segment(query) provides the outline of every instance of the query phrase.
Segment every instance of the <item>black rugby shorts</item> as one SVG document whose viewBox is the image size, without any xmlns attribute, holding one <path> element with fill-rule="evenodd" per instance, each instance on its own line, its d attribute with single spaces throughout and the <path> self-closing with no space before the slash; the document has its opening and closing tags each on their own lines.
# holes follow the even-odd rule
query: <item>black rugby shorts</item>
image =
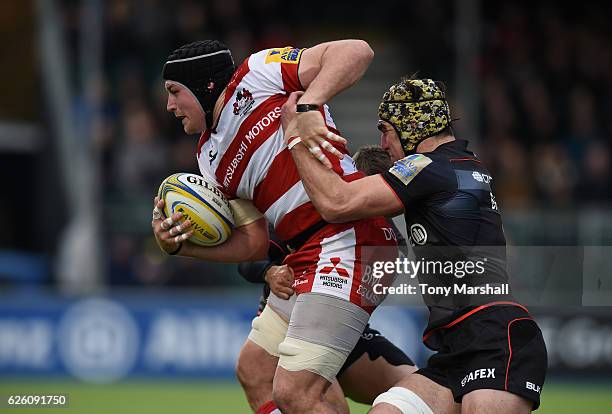
<svg viewBox="0 0 612 414">
<path fill-rule="evenodd" d="M 455 401 L 460 403 L 464 395 L 477 389 L 491 389 L 507 391 L 525 398 L 533 402 L 533 410 L 537 409 L 540 403 L 540 395 L 547 371 L 547 356 L 546 347 L 539 327 L 523 307 L 511 306 L 492 306 L 481 310 L 447 328 L 439 328 L 430 334 L 436 343 L 436 353 L 430 357 L 425 367 L 416 372 L 451 390 Z"/>
</svg>

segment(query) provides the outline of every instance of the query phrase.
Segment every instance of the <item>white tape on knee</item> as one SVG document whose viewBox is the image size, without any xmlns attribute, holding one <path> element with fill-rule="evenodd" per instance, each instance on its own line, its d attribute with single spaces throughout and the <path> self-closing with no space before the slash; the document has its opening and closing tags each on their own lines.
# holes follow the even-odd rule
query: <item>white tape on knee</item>
<svg viewBox="0 0 612 414">
<path fill-rule="evenodd" d="M 261 314 L 252 321 L 252 328 L 248 336 L 248 339 L 265 350 L 271 355 L 276 357 L 280 356 L 278 349 L 279 344 L 285 340 L 288 327 L 288 322 L 284 321 L 277 313 L 273 311 L 271 307 L 266 306 Z"/>
<path fill-rule="evenodd" d="M 278 347 L 280 355 L 278 365 L 288 371 L 298 371 L 305 370 L 321 376 L 330 382 L 332 382 L 345 361 L 347 356 L 340 352 L 329 347 L 312 343 L 295 338 L 287 337 Z"/>
<path fill-rule="evenodd" d="M 373 405 L 374 406 L 379 403 L 385 403 L 390 404 L 399 409 L 404 414 L 433 414 L 433 412 L 425 402 L 415 393 L 403 387 L 393 387 L 386 392 L 380 395 L 374 400 Z"/>
</svg>

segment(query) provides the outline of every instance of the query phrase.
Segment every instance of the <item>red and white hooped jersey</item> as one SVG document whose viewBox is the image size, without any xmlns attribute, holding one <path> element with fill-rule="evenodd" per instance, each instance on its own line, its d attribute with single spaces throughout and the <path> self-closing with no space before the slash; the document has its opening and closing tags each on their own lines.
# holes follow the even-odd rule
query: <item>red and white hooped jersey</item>
<svg viewBox="0 0 612 414">
<path fill-rule="evenodd" d="M 290 153 L 284 144 L 280 117 L 282 105 L 287 101 L 290 92 L 303 90 L 298 77 L 299 60 L 304 49 L 287 47 L 263 50 L 248 57 L 234 74 L 225 92 L 225 100 L 216 130 L 203 133 L 198 144 L 197 160 L 203 176 L 216 182 L 229 198 L 239 198 L 251 200 L 273 225 L 276 233 L 283 240 L 290 240 L 322 219 L 307 196 Z M 341 161 L 330 155 L 335 171 L 347 181 L 363 176 L 355 167 L 344 146 L 333 143 L 345 156 Z M 322 110 L 326 124 L 331 131 L 338 132 L 326 104 Z"/>
</svg>

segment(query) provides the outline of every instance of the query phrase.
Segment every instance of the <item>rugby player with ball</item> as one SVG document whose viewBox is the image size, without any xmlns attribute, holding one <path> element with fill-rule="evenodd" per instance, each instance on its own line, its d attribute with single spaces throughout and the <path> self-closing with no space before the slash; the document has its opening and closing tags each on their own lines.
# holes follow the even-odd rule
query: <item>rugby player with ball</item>
<svg viewBox="0 0 612 414">
<path fill-rule="evenodd" d="M 267 49 L 250 55 L 236 70 L 229 48 L 217 41 L 201 41 L 182 46 L 170 55 L 164 66 L 163 76 L 168 94 L 167 110 L 180 119 L 186 134 L 201 134 L 197 148 L 197 158 L 202 178 L 215 184 L 232 204 L 235 226 L 231 236 L 222 244 L 205 248 L 187 240 L 194 235 L 191 220 L 183 220 L 183 214 L 167 205 L 168 200 L 156 199 L 152 226 L 160 247 L 166 252 L 210 261 L 233 262 L 253 261 L 265 257 L 268 247 L 267 221 L 272 224 L 276 234 L 291 252 L 283 262 L 295 272 L 294 299 L 289 301 L 271 295 L 266 308 L 254 321 L 247 346 L 259 362 L 259 367 L 274 376 L 273 388 L 257 412 L 268 413 L 278 409 L 287 413 L 337 413 L 337 408 L 324 399 L 324 395 L 363 332 L 371 313 L 383 298 L 364 298 L 360 292 L 364 291 L 363 271 L 375 260 L 385 260 L 378 254 L 386 254 L 397 245 L 390 224 L 381 216 L 339 224 L 330 224 L 323 220 L 308 198 L 290 154 L 284 142 L 280 119 L 281 108 L 292 91 L 304 91 L 301 118 L 303 136 L 319 143 L 318 159 L 343 180 L 350 181 L 364 176 L 356 170 L 345 146 L 345 140 L 338 135 L 326 102 L 361 78 L 373 57 L 373 52 L 366 42 L 358 40 L 343 40 L 320 44 L 308 49 L 289 47 Z M 329 163 L 326 154 L 340 157 Z M 162 217 L 165 209 L 170 217 Z"/>
</svg>

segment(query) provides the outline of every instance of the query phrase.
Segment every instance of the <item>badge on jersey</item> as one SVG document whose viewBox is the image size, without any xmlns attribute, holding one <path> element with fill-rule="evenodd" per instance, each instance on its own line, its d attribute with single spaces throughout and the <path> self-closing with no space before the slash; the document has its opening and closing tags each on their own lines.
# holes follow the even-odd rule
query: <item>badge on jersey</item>
<svg viewBox="0 0 612 414">
<path fill-rule="evenodd" d="M 245 115 L 252 107 L 254 103 L 253 97 L 249 90 L 245 88 L 242 88 L 242 91 L 239 90 L 236 95 L 235 101 L 233 104 L 233 111 L 234 115 Z"/>
<path fill-rule="evenodd" d="M 306 49 L 298 48 L 294 48 L 290 46 L 282 48 L 276 48 L 269 50 L 265 60 L 265 64 L 276 62 L 281 63 L 285 63 L 296 64 L 298 63 L 302 53 Z"/>
<path fill-rule="evenodd" d="M 395 162 L 393 166 L 388 171 L 395 176 L 406 185 L 407 185 L 426 167 L 433 161 L 430 158 L 422 154 L 413 154 Z"/>
</svg>

